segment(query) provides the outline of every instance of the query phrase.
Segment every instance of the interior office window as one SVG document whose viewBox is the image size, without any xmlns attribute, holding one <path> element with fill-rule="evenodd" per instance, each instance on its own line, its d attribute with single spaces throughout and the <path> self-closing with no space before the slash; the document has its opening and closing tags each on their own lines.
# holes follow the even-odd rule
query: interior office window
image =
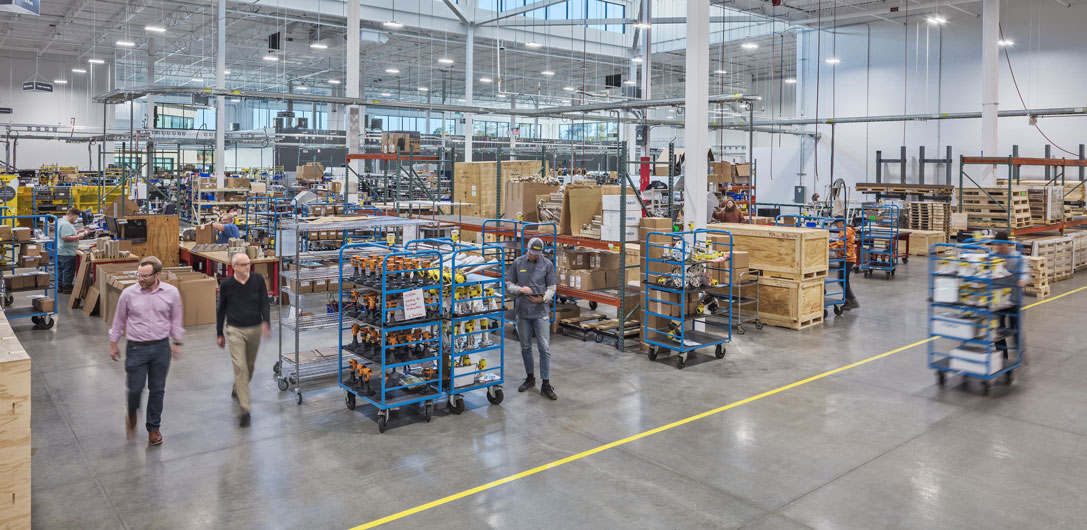
<svg viewBox="0 0 1087 530">
<path fill-rule="evenodd" d="M 586 0 L 585 18 L 591 19 L 614 18 L 625 18 L 625 5 L 601 0 Z M 625 33 L 625 26 L 621 24 L 610 24 L 606 25 L 590 25 L 589 28 L 620 33 Z"/>
</svg>

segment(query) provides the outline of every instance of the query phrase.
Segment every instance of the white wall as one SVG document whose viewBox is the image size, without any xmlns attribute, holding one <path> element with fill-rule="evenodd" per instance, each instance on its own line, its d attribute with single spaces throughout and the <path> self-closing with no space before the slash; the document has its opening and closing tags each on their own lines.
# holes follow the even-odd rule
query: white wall
<svg viewBox="0 0 1087 530">
<path fill-rule="evenodd" d="M 981 20 L 953 10 L 943 14 L 950 22 L 941 27 L 911 20 L 907 28 L 878 21 L 869 24 L 839 28 L 836 35 L 824 31 L 821 54 L 817 58 L 815 32 L 806 32 L 799 40 L 800 117 L 815 117 L 816 65 L 821 69 L 819 83 L 819 118 L 981 111 Z M 1087 32 L 1082 32 L 1082 23 L 1087 20 L 1087 5 L 1066 8 L 1051 2 L 1007 2 L 1001 18 L 1006 36 L 1017 43 L 1009 50 L 1018 85 L 1029 108 L 1087 107 Z M 834 176 L 850 183 L 875 181 L 875 150 L 882 150 L 886 157 L 897 158 L 901 145 L 907 145 L 908 182 L 916 182 L 918 146 L 925 145 L 927 158 L 936 158 L 951 144 L 954 157 L 981 155 L 981 119 L 921 122 L 897 122 L 835 125 Z M 819 177 L 816 181 L 813 145 L 808 140 L 800 154 L 796 137 L 756 134 L 760 201 L 791 202 L 793 184 L 806 183 L 809 192 L 823 193 L 830 180 L 830 125 L 819 126 Z M 1043 156 L 1046 139 L 1024 118 L 1001 118 L 999 122 L 999 152 L 984 155 L 1007 156 L 1016 144 L 1022 156 Z M 1080 143 L 1087 143 L 1087 117 L 1039 118 L 1039 126 L 1058 145 L 1076 153 Z M 999 102 L 1002 110 L 1023 109 L 1005 59 L 1001 53 Z M 898 180 L 899 172 L 897 166 L 884 169 L 884 174 Z M 836 68 L 824 63 L 833 54 L 842 60 Z M 940 169 L 931 166 L 925 170 L 928 183 Z M 1041 174 L 1041 168 L 1023 168 L 1023 175 Z M 953 182 L 958 184 L 958 162 L 953 165 Z M 1054 148 L 1052 157 L 1073 157 Z"/>
<path fill-rule="evenodd" d="M 57 126 L 63 131 L 72 131 L 73 125 L 79 130 L 101 131 L 103 115 L 102 105 L 91 103 L 91 95 L 105 92 L 109 89 L 110 65 L 93 65 L 66 57 L 44 56 L 37 60 L 37 73 L 49 83 L 57 79 L 69 80 L 67 85 L 54 85 L 54 93 L 22 92 L 21 84 L 35 76 L 34 54 L 0 50 L 0 107 L 12 107 L 14 114 L 0 116 L 0 135 L 6 134 L 8 124 L 28 124 Z M 16 163 L 21 168 L 37 168 L 44 164 L 74 165 L 82 169 L 90 169 L 86 144 L 71 144 L 55 140 L 24 140 L 17 142 Z M 92 150 L 93 169 L 98 169 L 97 148 L 96 143 Z M 86 74 L 71 73 L 72 67 L 87 70 Z M 113 118 L 109 116 L 111 126 Z"/>
</svg>

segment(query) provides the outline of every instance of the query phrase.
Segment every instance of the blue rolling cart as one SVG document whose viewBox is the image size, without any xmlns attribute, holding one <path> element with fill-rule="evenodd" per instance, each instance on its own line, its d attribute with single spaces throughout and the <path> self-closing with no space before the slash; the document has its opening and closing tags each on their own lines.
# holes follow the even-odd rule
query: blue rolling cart
<svg viewBox="0 0 1087 530">
<path fill-rule="evenodd" d="M 702 348 L 714 347 L 716 359 L 725 358 L 725 344 L 731 341 L 732 319 L 732 304 L 717 305 L 715 294 L 732 298 L 734 294 L 732 258 L 733 244 L 732 235 L 725 230 L 700 229 L 686 232 L 652 232 L 646 235 L 647 265 L 643 275 L 643 305 L 647 318 L 651 316 L 668 321 L 669 330 L 659 330 L 646 325 L 644 341 L 649 344 L 648 357 L 653 362 L 663 350 L 676 352 L 676 367 L 682 369 L 686 364 L 689 353 Z M 711 328 L 723 329 L 722 334 L 710 333 Z M 657 254 L 662 257 L 648 257 Z"/>
<path fill-rule="evenodd" d="M 452 294 L 448 322 L 449 350 L 444 363 L 447 373 L 445 389 L 449 396 L 448 405 L 450 413 L 459 414 L 465 410 L 463 394 L 486 388 L 488 401 L 494 405 L 500 404 L 504 397 L 502 386 L 504 382 L 505 310 L 504 303 L 506 296 L 505 249 L 497 245 L 468 246 L 459 244 L 449 257 Z M 486 262 L 495 262 L 497 270 L 485 275 L 480 270 L 479 256 Z"/>
<path fill-rule="evenodd" d="M 443 350 L 444 322 L 442 316 L 444 279 L 441 253 L 435 250 L 397 250 L 371 243 L 347 244 L 339 250 L 340 287 L 339 292 L 339 358 L 342 366 L 345 352 L 363 357 L 361 362 L 348 357 L 348 370 L 339 372 L 339 386 L 344 389 L 347 409 L 354 410 L 358 399 L 377 408 L 377 421 L 380 432 L 385 432 L 392 411 L 414 404 L 422 405 L 426 421 L 431 420 L 435 403 L 443 394 Z M 374 271 L 375 276 L 362 281 L 355 275 L 351 255 L 357 251 L 373 253 L 379 264 Z M 350 295 L 351 290 L 377 298 L 374 311 L 360 310 L 359 297 Z M 352 343 L 344 345 L 344 332 L 352 332 Z M 351 285 L 349 295 L 345 297 L 345 285 Z M 362 331 L 362 342 L 354 337 Z M 418 309 L 419 315 L 407 314 Z"/>
<path fill-rule="evenodd" d="M 894 276 L 899 256 L 897 247 L 899 236 L 899 208 L 895 205 L 872 204 L 863 206 L 861 211 L 862 221 L 860 240 L 860 269 L 866 278 L 871 276 L 878 271 L 883 271 L 888 281 Z"/>
<path fill-rule="evenodd" d="M 1017 286 L 1018 275 L 1003 269 L 1006 256 L 995 253 L 990 247 L 994 242 L 1010 245 L 1021 251 L 1021 245 L 1009 241 L 978 240 L 960 244 L 935 244 L 930 249 L 929 272 L 929 335 L 936 338 L 928 343 L 928 367 L 935 371 L 938 385 L 945 386 L 947 374 L 956 374 L 981 381 L 982 394 L 988 395 L 993 381 L 1002 377 L 1007 384 L 1012 384 L 1014 371 L 1023 365 L 1026 347 L 1021 313 L 1022 289 Z M 1019 253 L 1020 267 L 1029 267 L 1029 262 Z M 947 249 L 947 254 L 937 258 L 934 253 Z"/>
<path fill-rule="evenodd" d="M 531 223 L 517 220 L 497 219 L 486 219 L 482 225 L 482 234 L 486 245 L 495 246 L 503 249 L 503 269 L 507 268 L 514 259 L 526 252 L 528 243 L 533 237 L 539 237 L 544 244 L 543 259 L 549 259 L 557 267 L 557 256 L 558 250 L 557 235 L 557 225 L 553 223 Z M 550 323 L 555 321 L 555 311 L 559 297 L 556 293 L 551 302 Z M 513 328 L 516 335 L 516 319 L 508 321 Z M 495 241 L 487 242 L 489 235 L 494 237 Z M 593 302 L 589 305 L 594 310 L 597 304 Z M 512 298 L 510 302 L 517 303 Z M 504 241 L 500 238 L 509 238 Z"/>
<path fill-rule="evenodd" d="M 46 330 L 52 328 L 55 322 L 54 316 L 57 312 L 57 300 L 58 276 L 57 259 L 58 235 L 56 231 L 56 216 L 45 214 L 26 216 L 0 216 L 0 225 L 17 226 L 20 220 L 28 220 L 33 234 L 29 240 L 21 241 L 9 240 L 0 242 L 3 249 L 3 257 L 8 263 L 0 268 L 0 294 L 3 300 L 3 310 L 7 319 L 30 318 L 35 325 L 35 330 Z M 24 245 L 38 245 L 49 252 L 49 260 L 37 265 L 40 272 L 43 268 L 46 275 L 37 274 L 30 280 L 31 284 L 9 289 L 5 274 L 19 268 L 17 261 Z M 12 307 L 15 301 L 12 292 L 32 292 L 41 291 L 43 296 L 52 300 L 53 311 L 44 311 L 31 307 Z M 40 238 L 32 237 L 39 229 L 44 236 Z M 39 282 L 39 276 L 46 278 L 44 285 Z M 24 282 L 26 277 L 20 277 Z"/>
</svg>

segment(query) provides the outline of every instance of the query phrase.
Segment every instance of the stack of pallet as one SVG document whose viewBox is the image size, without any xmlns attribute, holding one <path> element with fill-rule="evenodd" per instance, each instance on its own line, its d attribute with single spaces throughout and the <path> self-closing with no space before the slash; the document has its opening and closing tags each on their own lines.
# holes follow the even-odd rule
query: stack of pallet
<svg viewBox="0 0 1087 530">
<path fill-rule="evenodd" d="M 1032 257 L 1045 257 L 1050 281 L 1057 281 L 1069 278 L 1074 274 L 1074 242 L 1072 237 L 1062 236 L 1045 236 L 1037 238 L 1025 239 L 1022 243 L 1024 253 Z"/>
<path fill-rule="evenodd" d="M 918 201 L 909 203 L 909 228 L 912 230 L 923 230 L 940 231 L 946 234 L 951 233 L 951 217 L 952 209 L 950 204 L 942 202 L 922 201 Z"/>
<path fill-rule="evenodd" d="M 1067 229 L 1065 235 L 1071 237 L 1073 241 L 1073 265 L 1074 271 L 1078 271 L 1087 268 L 1087 230 L 1079 229 Z"/>
<path fill-rule="evenodd" d="M 963 213 L 967 214 L 968 226 L 982 228 L 988 227 L 995 228 L 1005 228 L 1010 224 L 1010 229 L 1023 228 L 1031 226 L 1031 210 L 1026 186 L 1015 186 L 1010 189 L 1006 188 L 965 188 L 960 190 L 962 201 Z"/>
<path fill-rule="evenodd" d="M 1032 224 L 1047 224 L 1060 221 L 1064 217 L 1063 188 L 1056 186 L 1032 186 L 1027 188 Z"/>
<path fill-rule="evenodd" d="M 1046 257 L 1036 257 L 1032 256 L 1028 258 L 1032 272 L 1032 278 L 1025 288 L 1025 294 L 1039 298 L 1044 298 L 1050 294 L 1050 288 L 1049 281 L 1050 277 Z"/>
<path fill-rule="evenodd" d="M 744 251 L 748 253 L 749 267 L 763 271 L 759 281 L 759 317 L 765 324 L 797 330 L 807 328 L 823 321 L 824 282 L 829 269 L 829 231 L 817 229 L 753 225 L 745 224 L 721 223 L 708 225 L 707 228 L 727 231 L 732 235 L 733 251 Z"/>
</svg>

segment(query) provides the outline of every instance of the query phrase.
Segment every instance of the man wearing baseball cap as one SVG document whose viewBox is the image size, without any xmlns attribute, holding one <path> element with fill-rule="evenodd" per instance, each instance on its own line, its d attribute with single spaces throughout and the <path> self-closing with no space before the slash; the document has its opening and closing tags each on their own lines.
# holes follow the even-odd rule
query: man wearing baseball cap
<svg viewBox="0 0 1087 530">
<path fill-rule="evenodd" d="M 557 397 L 549 381 L 550 369 L 550 305 L 556 291 L 557 277 L 555 266 L 550 260 L 541 258 L 545 246 L 539 238 L 532 238 L 529 243 L 527 252 L 513 261 L 507 273 L 507 291 L 514 296 L 518 335 L 520 340 L 522 355 L 528 377 L 518 389 L 521 393 L 535 387 L 534 364 L 530 340 L 535 336 L 540 358 L 540 372 L 542 379 L 541 394 L 555 401 Z"/>
</svg>

